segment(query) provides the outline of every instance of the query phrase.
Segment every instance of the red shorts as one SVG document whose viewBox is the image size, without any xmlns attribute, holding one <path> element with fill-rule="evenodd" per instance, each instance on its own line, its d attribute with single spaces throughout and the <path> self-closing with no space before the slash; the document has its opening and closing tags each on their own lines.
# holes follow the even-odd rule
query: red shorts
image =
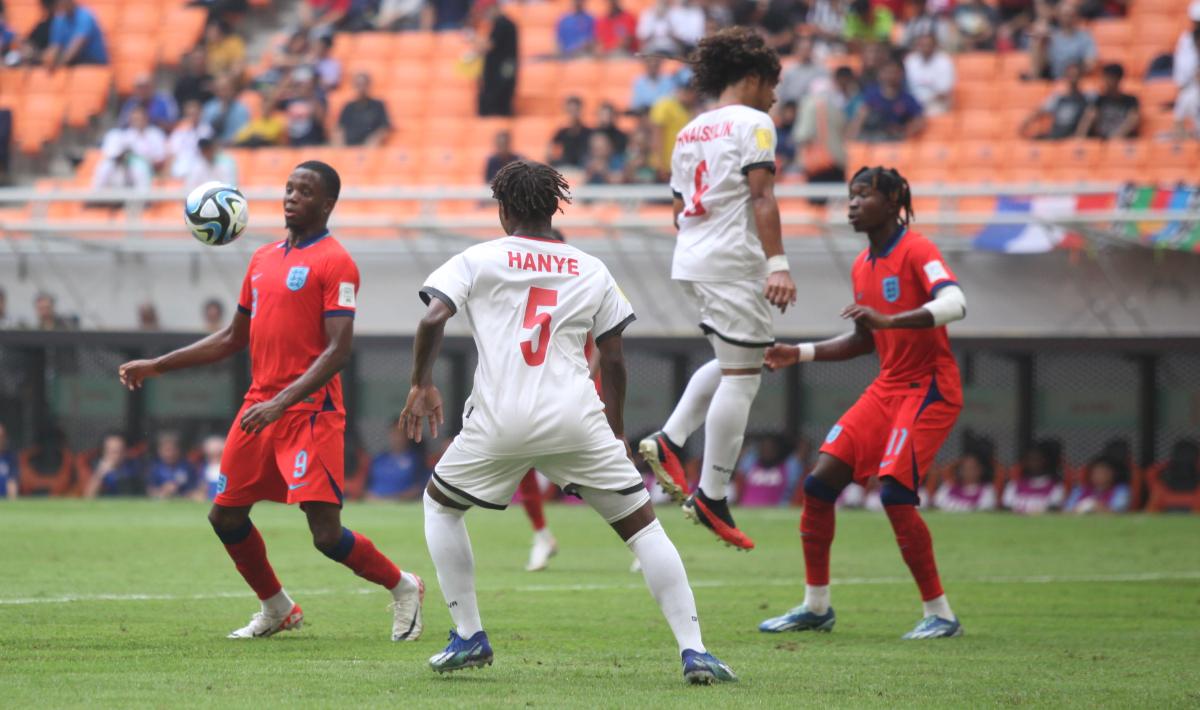
<svg viewBox="0 0 1200 710">
<path fill-rule="evenodd" d="M 962 408 L 926 392 L 896 395 L 880 394 L 870 387 L 830 431 L 819 451 L 832 455 L 853 467 L 855 482 L 863 485 L 874 475 L 891 478 L 914 492 L 918 490 L 930 468 L 938 451 L 952 429 Z"/>
<path fill-rule="evenodd" d="M 237 416 L 227 437 L 222 459 L 215 504 L 230 507 L 244 507 L 264 500 L 292 504 L 313 501 L 341 504 L 343 496 L 345 416 L 339 412 L 290 411 L 257 434 L 248 434 L 239 427 L 242 412 L 253 403 L 247 402 Z"/>
</svg>

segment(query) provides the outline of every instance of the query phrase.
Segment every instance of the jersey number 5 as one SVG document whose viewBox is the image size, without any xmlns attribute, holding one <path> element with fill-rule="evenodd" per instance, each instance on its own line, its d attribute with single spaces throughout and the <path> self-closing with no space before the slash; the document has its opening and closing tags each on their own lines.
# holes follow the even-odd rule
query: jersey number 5
<svg viewBox="0 0 1200 710">
<path fill-rule="evenodd" d="M 682 213 L 686 217 L 702 216 L 706 214 L 706 210 L 702 203 L 702 198 L 709 188 L 709 186 L 706 182 L 708 170 L 707 161 L 701 161 L 697 167 L 694 176 L 694 187 L 695 191 L 693 195 L 691 207 Z"/>
<path fill-rule="evenodd" d="M 523 328 L 530 329 L 539 328 L 536 350 L 533 346 L 532 340 L 522 340 L 520 344 L 521 351 L 527 365 L 534 367 L 540 366 L 545 362 L 551 331 L 551 314 L 547 312 L 538 312 L 538 308 L 551 308 L 557 304 L 557 291 L 531 286 L 525 310 Z"/>
</svg>

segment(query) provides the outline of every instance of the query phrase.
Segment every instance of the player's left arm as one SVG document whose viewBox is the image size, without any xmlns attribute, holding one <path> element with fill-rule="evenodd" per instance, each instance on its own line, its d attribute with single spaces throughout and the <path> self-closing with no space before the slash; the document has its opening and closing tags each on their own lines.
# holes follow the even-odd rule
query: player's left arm
<svg viewBox="0 0 1200 710">
<path fill-rule="evenodd" d="M 783 312 L 796 301 L 796 287 L 790 275 L 787 259 L 783 249 L 781 221 L 778 203 L 774 194 L 775 171 L 775 148 L 776 134 L 773 122 L 763 113 L 753 127 L 752 134 L 745 138 L 741 160 L 741 169 L 746 178 L 750 193 L 750 203 L 758 234 L 767 263 L 768 276 L 764 294 L 766 300 Z"/>
<path fill-rule="evenodd" d="M 895 314 L 883 314 L 866 306 L 852 304 L 843 310 L 842 317 L 853 320 L 860 325 L 873 330 L 890 329 L 924 329 L 940 327 L 965 318 L 967 308 L 965 294 L 957 282 L 953 273 L 949 270 L 936 247 L 928 243 L 921 247 L 915 247 L 906 260 L 929 300 L 919 308 Z"/>
<path fill-rule="evenodd" d="M 428 419 L 431 437 L 437 438 L 439 425 L 445 423 L 441 395 L 432 379 L 433 370 L 444 336 L 445 324 L 455 313 L 442 299 L 434 297 L 429 299 L 428 307 L 418 326 L 414 344 L 414 361 L 411 378 L 411 385 L 406 404 L 400 416 L 400 423 L 406 435 L 418 443 L 422 440 L 424 421 Z"/>
<path fill-rule="evenodd" d="M 623 415 L 627 376 L 623 352 L 623 340 L 620 332 L 598 340 L 595 346 L 599 356 L 599 371 L 601 378 L 601 398 L 604 404 L 606 418 L 616 438 L 625 441 Z"/>
<path fill-rule="evenodd" d="M 323 387 L 347 365 L 352 353 L 354 319 L 352 315 L 325 316 L 324 323 L 326 347 L 304 374 L 270 400 L 252 405 L 245 412 L 240 421 L 241 428 L 248 433 L 256 433 L 281 417 L 283 413 Z"/>
</svg>

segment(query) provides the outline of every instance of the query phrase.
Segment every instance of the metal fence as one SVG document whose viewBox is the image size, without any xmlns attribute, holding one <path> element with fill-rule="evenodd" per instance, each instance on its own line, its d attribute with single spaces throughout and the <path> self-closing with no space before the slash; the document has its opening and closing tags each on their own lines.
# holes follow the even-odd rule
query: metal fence
<svg viewBox="0 0 1200 710">
<path fill-rule="evenodd" d="M 966 431 L 993 440 L 1000 461 L 1010 464 L 1031 440 L 1050 437 L 1062 440 L 1067 461 L 1082 464 L 1112 438 L 1126 438 L 1140 464 L 1160 460 L 1175 439 L 1200 436 L 1200 338 L 1156 339 L 959 339 L 954 342 L 962 371 L 966 405 L 956 430 L 941 453 L 942 461 L 958 455 Z M 174 373 L 148 382 L 145 389 L 129 393 L 118 385 L 115 369 L 126 359 L 160 353 L 195 339 L 191 334 L 85 333 L 0 331 L 0 416 L 17 448 L 35 443 L 40 433 L 57 426 L 75 451 L 94 449 L 104 433 L 116 430 L 141 441 L 164 429 L 178 430 L 190 444 L 227 429 L 251 377 L 245 356 L 215 366 Z M 819 363 L 765 376 L 750 419 L 750 433 L 806 436 L 816 444 L 877 372 L 875 359 L 866 357 L 846 363 Z M 371 454 L 385 449 L 387 428 L 402 407 L 407 392 L 412 338 L 359 336 L 352 363 L 344 373 L 349 439 Z M 630 338 L 625 342 L 629 377 L 626 407 L 627 434 L 634 436 L 662 425 L 693 370 L 712 357 L 707 343 L 700 339 Z M 447 401 L 447 422 L 458 422 L 476 361 L 473 343 L 467 338 L 448 338 L 434 376 Z M 689 444 L 698 454 L 699 435 Z"/>
</svg>

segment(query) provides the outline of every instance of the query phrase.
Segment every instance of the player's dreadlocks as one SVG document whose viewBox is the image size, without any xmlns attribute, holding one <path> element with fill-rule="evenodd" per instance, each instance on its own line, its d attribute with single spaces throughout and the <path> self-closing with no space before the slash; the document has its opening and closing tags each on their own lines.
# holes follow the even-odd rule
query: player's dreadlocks
<svg viewBox="0 0 1200 710">
<path fill-rule="evenodd" d="M 558 171 L 547 165 L 532 161 L 518 160 L 508 164 L 499 170 L 491 184 L 494 199 L 500 202 L 511 217 L 520 222 L 532 222 L 549 221 L 555 213 L 561 211 L 560 203 L 571 203 L 568 183 Z"/>
<path fill-rule="evenodd" d="M 912 221 L 915 215 L 912 205 L 912 199 L 911 190 L 907 180 L 894 168 L 885 168 L 881 166 L 863 167 L 852 177 L 851 184 L 858 183 L 866 183 L 886 196 L 889 201 L 896 205 L 900 213 L 900 224 L 907 225 Z"/>
<path fill-rule="evenodd" d="M 694 86 L 700 93 L 715 97 L 719 96 L 725 88 L 750 75 L 757 75 L 766 81 L 774 82 L 779 80 L 781 68 L 778 54 L 768 46 L 759 34 L 746 27 L 735 26 L 720 31 L 702 39 L 689 61 L 694 71 Z"/>
</svg>

